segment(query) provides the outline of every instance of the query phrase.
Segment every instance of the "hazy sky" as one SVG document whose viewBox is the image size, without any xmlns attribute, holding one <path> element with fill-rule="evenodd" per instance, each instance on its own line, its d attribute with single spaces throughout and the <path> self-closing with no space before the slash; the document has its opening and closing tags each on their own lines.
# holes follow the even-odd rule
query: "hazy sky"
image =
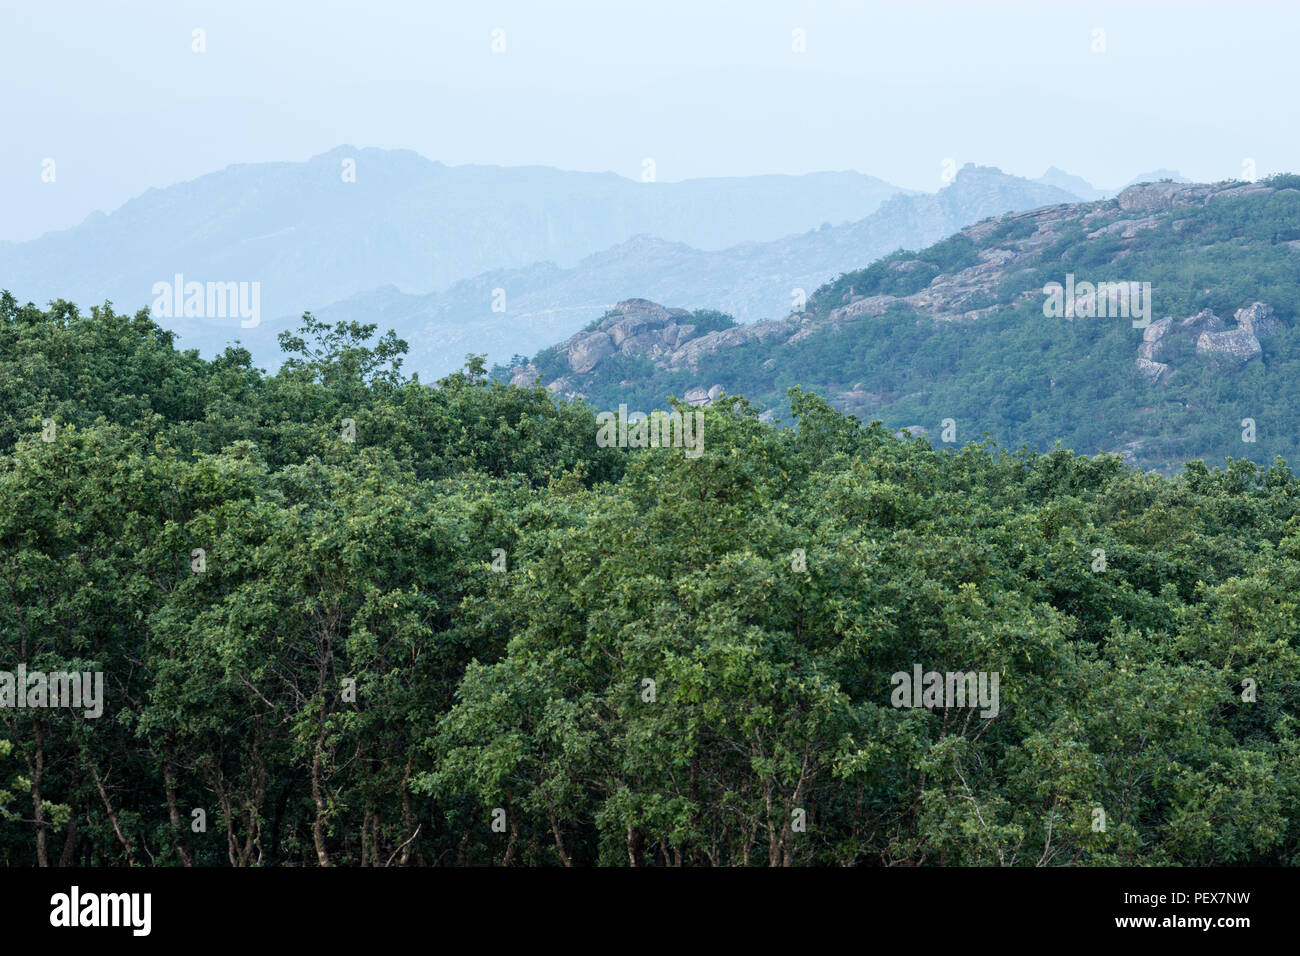
<svg viewBox="0 0 1300 956">
<path fill-rule="evenodd" d="M 659 179 L 851 168 L 927 192 L 939 188 L 944 159 L 978 162 L 1033 178 L 1053 164 L 1109 188 L 1155 167 L 1171 167 L 1194 179 L 1243 178 L 1243 160 L 1253 158 L 1258 175 L 1297 169 L 1300 2 L 1069 2 L 1011 3 L 820 0 L 656 0 L 649 2 L 315 0 L 103 3 L 96 0 L 0 0 L 0 239 L 22 239 L 74 224 L 96 209 L 111 210 L 132 196 L 239 162 L 305 159 L 341 144 L 409 148 L 446 163 L 542 164 L 639 176 L 643 157 L 654 158 Z M 41 182 L 44 159 L 54 159 L 55 182 Z M 806 53 L 793 51 L 795 29 L 806 32 Z M 193 52 L 195 28 L 204 30 L 205 52 Z M 504 30 L 505 52 L 491 49 L 496 29 Z"/>
</svg>

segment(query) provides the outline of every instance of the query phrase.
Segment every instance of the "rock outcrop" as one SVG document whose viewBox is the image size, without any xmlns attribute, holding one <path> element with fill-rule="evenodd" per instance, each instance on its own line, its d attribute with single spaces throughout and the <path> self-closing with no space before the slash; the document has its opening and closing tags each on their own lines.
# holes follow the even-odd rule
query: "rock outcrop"
<svg viewBox="0 0 1300 956">
<path fill-rule="evenodd" d="M 1213 311 L 1206 309 L 1190 317 L 1179 319 L 1168 317 L 1152 323 L 1145 329 L 1136 364 L 1138 374 L 1153 384 L 1164 384 L 1174 371 L 1174 359 L 1180 361 L 1191 352 L 1186 346 L 1194 341 L 1196 357 L 1223 369 L 1239 368 L 1253 361 L 1263 359 L 1259 337 L 1275 333 L 1285 325 L 1274 313 L 1272 307 L 1262 302 L 1255 302 L 1249 306 L 1235 310 L 1236 327 L 1228 329 Z"/>
<path fill-rule="evenodd" d="M 687 390 L 682 399 L 689 405 L 705 407 L 714 403 L 725 391 L 724 387 L 719 384 L 715 384 L 707 389 L 702 386 L 693 387 Z"/>
<path fill-rule="evenodd" d="M 666 307 L 644 299 L 628 299 L 620 302 L 592 328 L 571 337 L 557 346 L 573 373 L 580 375 L 590 372 L 604 359 L 615 354 L 636 354 L 645 356 L 662 366 L 676 369 L 694 367 L 700 357 L 750 342 L 785 341 L 800 327 L 796 318 L 757 323 L 701 333 L 687 310 Z"/>
<path fill-rule="evenodd" d="M 1151 361 L 1145 358 L 1139 357 L 1136 361 L 1137 372 L 1145 379 L 1156 384 L 1161 384 L 1167 379 L 1170 373 L 1170 368 L 1168 364 Z"/>
<path fill-rule="evenodd" d="M 1161 182 L 1130 186 L 1119 193 L 1115 200 L 1122 210 L 1146 213 L 1156 212 L 1179 206 L 1203 203 L 1215 190 L 1215 185 L 1190 183 Z"/>
<path fill-rule="evenodd" d="M 1222 333 L 1225 328 L 1223 322 L 1213 311 L 1206 309 L 1192 316 L 1180 319 L 1166 318 L 1153 323 L 1144 330 L 1143 341 L 1138 350 L 1139 357 L 1154 362 L 1175 351 L 1180 342 L 1190 344 L 1197 343 L 1202 335 Z"/>
<path fill-rule="evenodd" d="M 518 387 L 527 387 L 533 385 L 537 380 L 540 373 L 536 366 L 531 363 L 524 365 L 515 366 L 510 369 L 511 374 L 510 385 Z"/>
<path fill-rule="evenodd" d="M 1087 238 L 1092 239 L 1108 236 L 1118 236 L 1123 239 L 1129 239 L 1133 238 L 1143 231 L 1157 227 L 1160 220 L 1155 216 L 1138 219 L 1123 219 L 1109 224 L 1087 234 Z"/>
<path fill-rule="evenodd" d="M 1255 302 L 1249 307 L 1237 310 L 1234 316 L 1239 328 L 1245 329 L 1258 338 L 1264 337 L 1274 333 L 1283 327 L 1283 323 L 1274 313 L 1272 307 L 1261 302 Z"/>
<path fill-rule="evenodd" d="M 617 353 L 643 353 L 657 359 L 675 350 L 695 337 L 696 326 L 690 322 L 691 313 L 683 309 L 669 308 L 644 299 L 628 299 L 620 302 L 592 328 L 576 334 L 557 347 L 564 355 L 571 371 L 577 374 L 590 373 L 604 358 Z"/>
<path fill-rule="evenodd" d="M 592 370 L 601 359 L 614 353 L 616 349 L 610 335 L 604 331 L 594 331 L 589 333 L 582 333 L 567 341 L 561 348 L 567 355 L 569 365 L 572 371 L 579 374 L 584 374 Z"/>
<path fill-rule="evenodd" d="M 1180 334 L 1188 336 L 1199 336 L 1203 334 L 1212 334 L 1224 331 L 1225 327 L 1223 322 L 1212 310 L 1204 309 L 1195 315 L 1178 321 L 1173 326 Z"/>
<path fill-rule="evenodd" d="M 665 357 L 665 365 L 670 368 L 693 367 L 700 357 L 750 342 L 786 341 L 798 330 L 798 322 L 790 319 L 783 320 L 759 322 L 711 332 L 684 342 Z"/>
<path fill-rule="evenodd" d="M 1197 353 L 1228 364 L 1243 364 L 1261 357 L 1262 351 L 1259 341 L 1249 330 L 1241 328 L 1226 331 L 1200 334 L 1197 343 Z"/>
<path fill-rule="evenodd" d="M 1143 332 L 1143 343 L 1139 347 L 1139 359 L 1154 361 L 1161 348 L 1160 342 L 1172 326 L 1173 322 L 1172 318 L 1167 317 L 1150 324 Z"/>
</svg>

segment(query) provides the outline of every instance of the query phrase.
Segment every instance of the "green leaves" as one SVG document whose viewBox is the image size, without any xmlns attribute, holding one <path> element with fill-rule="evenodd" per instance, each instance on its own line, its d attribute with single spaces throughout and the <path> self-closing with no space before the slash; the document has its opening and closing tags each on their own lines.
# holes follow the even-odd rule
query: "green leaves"
<svg viewBox="0 0 1300 956">
<path fill-rule="evenodd" d="M 23 345 L 0 355 L 0 502 L 0 664 L 104 673 L 105 715 L 94 723 L 66 709 L 0 709 L 0 861 L 182 864 L 1067 865 L 1295 863 L 1300 821 L 1300 484 L 1285 463 L 1192 464 L 1174 480 L 1136 472 L 1116 457 L 1002 452 L 989 441 L 950 453 L 841 415 L 818 396 L 791 389 L 794 429 L 768 427 L 741 398 L 705 409 L 703 455 L 689 460 L 678 448 L 597 448 L 591 408 L 484 379 L 481 361 L 429 388 L 397 377 L 398 344 L 361 325 L 329 328 L 307 317 L 283 371 L 265 377 L 236 349 L 210 362 L 176 351 L 149 321 L 57 304 L 46 314 L 0 298 L 0 333 Z M 892 677 L 922 671 L 998 675 L 996 715 L 960 705 L 896 706 Z M 204 810 L 211 827 L 191 829 L 193 811 Z"/>
</svg>

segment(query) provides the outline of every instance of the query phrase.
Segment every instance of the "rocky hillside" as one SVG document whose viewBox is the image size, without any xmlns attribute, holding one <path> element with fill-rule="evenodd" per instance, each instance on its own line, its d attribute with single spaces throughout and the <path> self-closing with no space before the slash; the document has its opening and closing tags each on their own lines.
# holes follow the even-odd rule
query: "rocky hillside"
<svg viewBox="0 0 1300 956">
<path fill-rule="evenodd" d="M 593 326 L 538 354 L 531 364 L 500 370 L 518 383 L 540 378 L 554 392 L 613 408 L 621 402 L 651 406 L 669 394 L 703 403 L 724 392 L 744 395 L 778 417 L 791 384 L 820 391 L 846 411 L 931 433 L 947 418 L 955 421 L 961 441 L 987 432 L 1005 445 L 1049 446 L 1058 439 L 1084 452 L 1114 451 L 1153 467 L 1171 468 L 1192 457 L 1294 457 L 1300 448 L 1288 400 L 1300 398 L 1300 338 L 1295 325 L 1300 300 L 1300 177 L 1279 177 L 1270 183 L 1148 184 L 1130 187 L 1111 200 L 1048 206 L 979 222 L 920 252 L 895 254 L 822 285 L 803 312 L 747 325 L 699 327 L 691 313 L 638 299 L 622 302 Z M 1147 317 L 1118 317 L 1093 287 L 1104 282 L 1126 292 Z M 1047 287 L 1069 283 L 1074 297 L 1061 317 L 1049 317 Z"/>
</svg>

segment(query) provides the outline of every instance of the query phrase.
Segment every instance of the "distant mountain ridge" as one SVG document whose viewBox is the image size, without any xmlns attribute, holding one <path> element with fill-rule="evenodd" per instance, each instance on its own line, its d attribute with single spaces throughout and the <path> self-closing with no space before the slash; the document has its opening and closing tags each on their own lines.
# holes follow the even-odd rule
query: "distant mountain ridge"
<svg viewBox="0 0 1300 956">
<path fill-rule="evenodd" d="M 241 164 L 168 188 L 149 190 L 110 214 L 92 214 L 78 226 L 22 243 L 0 242 L 0 285 L 24 300 L 70 299 L 85 308 L 108 299 L 127 311 L 153 305 L 155 283 L 257 283 L 261 314 L 254 328 L 227 314 L 154 316 L 179 336 L 179 345 L 213 355 L 237 338 L 268 368 L 279 364 L 277 334 L 308 309 L 329 320 L 357 320 L 394 328 L 413 346 L 408 366 L 431 378 L 458 366 L 467 352 L 485 352 L 499 361 L 561 339 L 630 295 L 723 310 L 746 322 L 783 314 L 830 277 L 900 248 L 918 249 L 985 216 L 1078 199 L 1092 188 L 1081 179 L 1053 167 L 1038 183 L 968 164 L 952 184 L 934 194 L 912 193 L 861 173 L 840 172 L 641 183 L 609 173 L 577 173 L 543 167 L 447 166 L 413 152 L 343 146 L 300 163 Z"/>
<path fill-rule="evenodd" d="M 1113 198 L 1124 189 L 1134 185 L 1167 181 L 1178 183 L 1187 183 L 1192 182 L 1174 170 L 1160 169 L 1140 174 L 1118 188 L 1108 190 L 1095 188 L 1087 180 L 1053 166 L 1033 182 L 1055 186 L 1085 201 L 1095 201 Z"/>
<path fill-rule="evenodd" d="M 306 161 L 235 165 L 188 182 L 145 192 L 110 214 L 94 214 L 77 226 L 22 243 L 0 242 L 0 285 L 24 300 L 72 299 L 84 307 L 110 299 L 118 308 L 133 310 L 151 305 L 153 284 L 180 275 L 202 282 L 260 282 L 263 320 L 323 306 L 387 284 L 413 292 L 436 290 L 489 270 L 521 268 L 546 259 L 570 267 L 584 257 L 645 232 L 707 249 L 776 238 L 823 224 L 861 219 L 902 189 L 856 171 L 706 179 L 664 183 L 635 181 L 610 173 L 571 172 L 547 167 L 447 166 L 407 150 L 342 147 Z M 238 323 L 189 323 L 182 345 L 212 349 L 239 332 Z"/>
<path fill-rule="evenodd" d="M 1107 193 L 1094 187 L 1081 177 L 1073 175 L 1053 166 L 1034 181 L 1061 189 L 1085 201 L 1096 201 L 1107 197 Z"/>
<path fill-rule="evenodd" d="M 444 293 L 408 296 L 393 288 L 375 290 L 316 311 L 326 321 L 366 320 L 397 329 L 411 344 L 410 366 L 437 376 L 460 366 L 466 352 L 485 352 L 500 362 L 516 353 L 527 355 L 576 331 L 618 301 L 635 296 L 693 309 L 717 309 L 746 322 L 782 315 L 792 310 L 797 289 L 807 296 L 834 276 L 901 248 L 920 249 L 986 216 L 1078 200 L 1061 189 L 1011 176 L 993 168 L 968 164 L 959 171 L 953 183 L 936 193 L 895 196 L 859 222 L 821 228 L 767 242 L 749 242 L 713 252 L 651 236 L 639 236 L 587 257 L 568 270 L 551 263 L 537 263 L 521 269 L 499 270 L 459 282 Z M 491 311 L 504 295 L 504 312 Z"/>
</svg>

